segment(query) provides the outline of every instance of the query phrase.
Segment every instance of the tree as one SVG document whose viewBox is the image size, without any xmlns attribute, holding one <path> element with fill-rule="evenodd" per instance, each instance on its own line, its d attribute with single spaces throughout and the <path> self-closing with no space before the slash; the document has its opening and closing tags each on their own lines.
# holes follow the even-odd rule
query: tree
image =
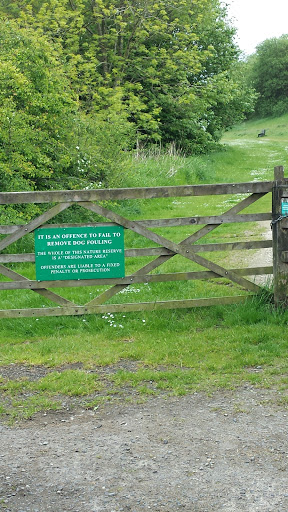
<svg viewBox="0 0 288 512">
<path fill-rule="evenodd" d="M 0 27 L 0 177 L 2 190 L 14 190 L 38 188 L 46 184 L 47 180 L 56 181 L 71 164 L 71 159 L 69 155 L 68 143 L 77 107 L 77 102 L 61 69 L 61 64 L 57 56 L 47 41 L 32 30 L 26 29 L 19 29 L 14 22 L 0 20 Z"/>
<path fill-rule="evenodd" d="M 127 115 L 119 97 L 114 93 L 108 107 L 91 115 L 80 109 L 77 94 L 71 89 L 71 77 L 67 76 L 61 45 L 53 46 L 45 36 L 34 29 L 19 27 L 17 22 L 0 20 L 0 182 L 1 190 L 17 190 L 65 188 L 83 188 L 99 186 L 99 181 L 104 186 L 121 183 L 125 155 L 124 150 L 130 149 L 133 137 L 133 127 L 127 120 Z"/>
<path fill-rule="evenodd" d="M 16 16 L 23 25 L 30 25 L 47 36 L 55 47 L 61 46 L 65 72 L 78 96 L 83 111 L 93 117 L 116 105 L 122 119 L 134 124 L 138 139 L 149 142 L 161 140 L 164 144 L 175 143 L 188 153 L 205 151 L 214 146 L 225 128 L 239 121 L 252 100 L 251 90 L 244 86 L 241 75 L 235 67 L 238 57 L 238 50 L 233 41 L 235 30 L 227 22 L 225 8 L 221 7 L 219 0 L 104 0 L 93 1 L 89 0 L 30 0 L 29 4 L 16 0 L 13 5 L 5 0 L 1 10 L 12 17 Z"/>
<path fill-rule="evenodd" d="M 238 122 L 249 108 L 249 98 L 252 105 L 252 93 L 244 84 L 242 78 L 235 68 L 239 52 L 233 41 L 235 30 L 226 23 L 226 10 L 219 5 L 218 0 L 195 0 L 192 4 L 186 0 L 133 1 L 125 0 L 115 1 L 103 0 L 94 5 L 93 14 L 87 10 L 86 24 L 95 37 L 89 44 L 89 50 L 97 59 L 98 76 L 94 76 L 96 81 L 95 88 L 103 84 L 112 91 L 122 86 L 124 100 L 131 113 L 130 118 L 136 125 L 139 137 L 143 140 L 160 140 L 165 144 L 175 143 L 188 153 L 202 152 L 214 146 L 224 129 Z M 101 103 L 101 96 L 95 99 Z"/>
<path fill-rule="evenodd" d="M 277 116 L 288 112 L 288 100 L 287 96 L 288 78 L 288 35 L 284 35 L 279 38 L 266 39 L 264 42 L 257 46 L 256 53 L 248 59 L 250 83 L 253 85 L 258 94 L 258 98 L 255 108 L 256 114 L 260 116 L 266 116 L 273 115 Z"/>
</svg>

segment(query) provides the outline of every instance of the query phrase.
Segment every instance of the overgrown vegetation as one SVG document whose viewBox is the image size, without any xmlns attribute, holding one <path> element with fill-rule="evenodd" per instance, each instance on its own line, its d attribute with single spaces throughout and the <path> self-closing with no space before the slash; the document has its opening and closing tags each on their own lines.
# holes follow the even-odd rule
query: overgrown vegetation
<svg viewBox="0 0 288 512">
<path fill-rule="evenodd" d="M 248 81 L 256 90 L 258 97 L 255 106 L 255 114 L 260 117 L 273 116 L 279 116 L 288 112 L 287 86 L 288 82 L 288 59 L 287 55 L 288 45 L 288 36 L 287 34 L 277 38 L 267 39 L 258 46 L 255 54 L 249 57 L 247 63 L 246 72 L 248 76 Z"/>
<path fill-rule="evenodd" d="M 61 0 L 32 0 L 28 2 L 0 2 L 0 63 L 2 79 L 0 86 L 0 178 L 1 190 L 72 188 L 94 188 L 100 186 L 121 186 L 127 177 L 126 158 L 130 150 L 157 143 L 165 148 L 171 145 L 187 154 L 199 154 L 215 149 L 224 130 L 242 119 L 244 114 L 253 109 L 254 92 L 246 85 L 238 58 L 239 51 L 234 42 L 234 29 L 227 20 L 225 7 L 221 7 L 219 0 L 161 0 L 157 1 L 103 0 L 97 2 Z"/>
</svg>

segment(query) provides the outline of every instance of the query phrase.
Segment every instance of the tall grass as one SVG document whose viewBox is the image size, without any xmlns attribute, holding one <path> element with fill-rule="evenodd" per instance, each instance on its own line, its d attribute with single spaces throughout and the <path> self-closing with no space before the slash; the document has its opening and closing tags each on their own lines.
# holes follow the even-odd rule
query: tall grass
<svg viewBox="0 0 288 512">
<path fill-rule="evenodd" d="M 139 154 L 132 155 L 126 181 L 127 186 L 157 186 L 168 185 L 225 182 L 236 182 L 268 179 L 273 179 L 273 170 L 276 165 L 286 165 L 288 148 L 287 144 L 288 114 L 278 118 L 272 118 L 248 121 L 226 132 L 222 140 L 222 150 L 207 155 L 186 157 L 181 151 L 177 153 L 163 153 L 160 149 L 152 151 L 143 151 Z M 266 128 L 266 136 L 262 138 L 256 137 L 262 128 Z"/>
</svg>

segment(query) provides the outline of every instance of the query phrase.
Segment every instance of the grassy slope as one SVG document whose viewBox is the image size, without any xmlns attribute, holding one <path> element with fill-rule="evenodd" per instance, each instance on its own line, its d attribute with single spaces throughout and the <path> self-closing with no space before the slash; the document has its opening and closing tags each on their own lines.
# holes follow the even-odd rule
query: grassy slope
<svg viewBox="0 0 288 512">
<path fill-rule="evenodd" d="M 20 363 L 26 365 L 43 365 L 53 371 L 37 381 L 8 379 L 0 376 L 1 402 L 0 413 L 28 416 L 37 410 L 58 406 L 59 394 L 85 396 L 93 405 L 102 396 L 118 394 L 124 386 L 134 386 L 139 394 L 156 393 L 162 390 L 178 393 L 235 385 L 247 381 L 263 386 L 277 385 L 280 389 L 286 390 L 288 340 L 284 333 L 287 326 L 288 316 L 287 312 L 276 312 L 260 297 L 240 306 L 220 307 L 198 310 L 170 311 L 111 315 L 64 318 L 1 320 L 0 349 L 0 366 Z M 247 122 L 227 133 L 223 139 L 225 150 L 211 155 L 194 158 L 160 156 L 140 158 L 129 163 L 130 170 L 127 179 L 131 186 L 215 182 L 249 181 L 255 179 L 273 179 L 274 165 L 285 165 L 287 158 L 286 136 L 288 125 L 288 115 L 281 118 Z M 177 290 L 173 284 L 159 285 L 156 291 L 160 298 L 174 298 L 205 294 L 234 293 L 233 288 L 224 283 L 206 285 L 181 283 Z M 211 202 L 187 199 L 171 200 L 168 206 L 174 216 L 224 211 L 235 199 L 224 197 Z M 141 213 L 142 218 L 157 217 L 167 205 L 163 200 L 153 204 L 146 202 L 130 202 L 124 213 L 132 218 Z M 104 380 L 94 373 L 87 373 L 87 369 L 116 364 L 123 360 L 135 362 L 133 372 L 121 370 L 108 374 Z M 122 295 L 129 295 L 129 301 L 150 300 L 156 296 L 151 286 L 132 287 Z M 226 240 L 236 236 L 240 239 L 243 235 L 240 228 L 235 232 L 228 228 L 220 233 Z M 24 297 L 23 292 L 22 297 L 14 299 L 13 307 L 19 307 L 24 299 L 34 305 L 34 293 Z M 174 261 L 166 266 L 167 271 L 183 268 L 183 262 Z M 185 238 L 185 228 L 175 234 L 164 233 L 176 239 Z M 267 137 L 258 140 L 257 133 L 264 127 L 267 131 Z M 268 211 L 270 198 L 266 198 L 259 210 Z M 92 291 L 87 287 L 79 301 L 84 302 Z M 75 363 L 83 365 L 82 369 L 74 370 L 67 366 Z M 135 246 L 136 241 L 132 236 L 125 241 L 127 245 Z M 3 306 L 11 305 L 11 296 L 7 294 Z M 135 264 L 132 260 L 128 265 L 127 273 L 133 270 Z M 23 267 L 17 271 L 29 274 L 31 270 Z M 68 297 L 78 292 L 71 290 L 65 292 Z M 215 234 L 207 240 L 219 240 Z"/>
</svg>

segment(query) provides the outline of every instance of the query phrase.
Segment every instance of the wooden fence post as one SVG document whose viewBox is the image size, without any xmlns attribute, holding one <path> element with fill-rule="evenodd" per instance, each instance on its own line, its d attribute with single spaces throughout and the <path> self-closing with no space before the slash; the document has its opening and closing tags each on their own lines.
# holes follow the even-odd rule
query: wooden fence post
<svg viewBox="0 0 288 512">
<path fill-rule="evenodd" d="M 283 219 L 288 216 L 288 180 L 284 178 L 284 170 L 283 166 L 278 166 L 274 168 L 274 185 L 272 191 L 272 227 L 273 249 L 273 270 L 274 292 L 274 303 L 278 306 L 288 306 L 288 226 Z"/>
</svg>

